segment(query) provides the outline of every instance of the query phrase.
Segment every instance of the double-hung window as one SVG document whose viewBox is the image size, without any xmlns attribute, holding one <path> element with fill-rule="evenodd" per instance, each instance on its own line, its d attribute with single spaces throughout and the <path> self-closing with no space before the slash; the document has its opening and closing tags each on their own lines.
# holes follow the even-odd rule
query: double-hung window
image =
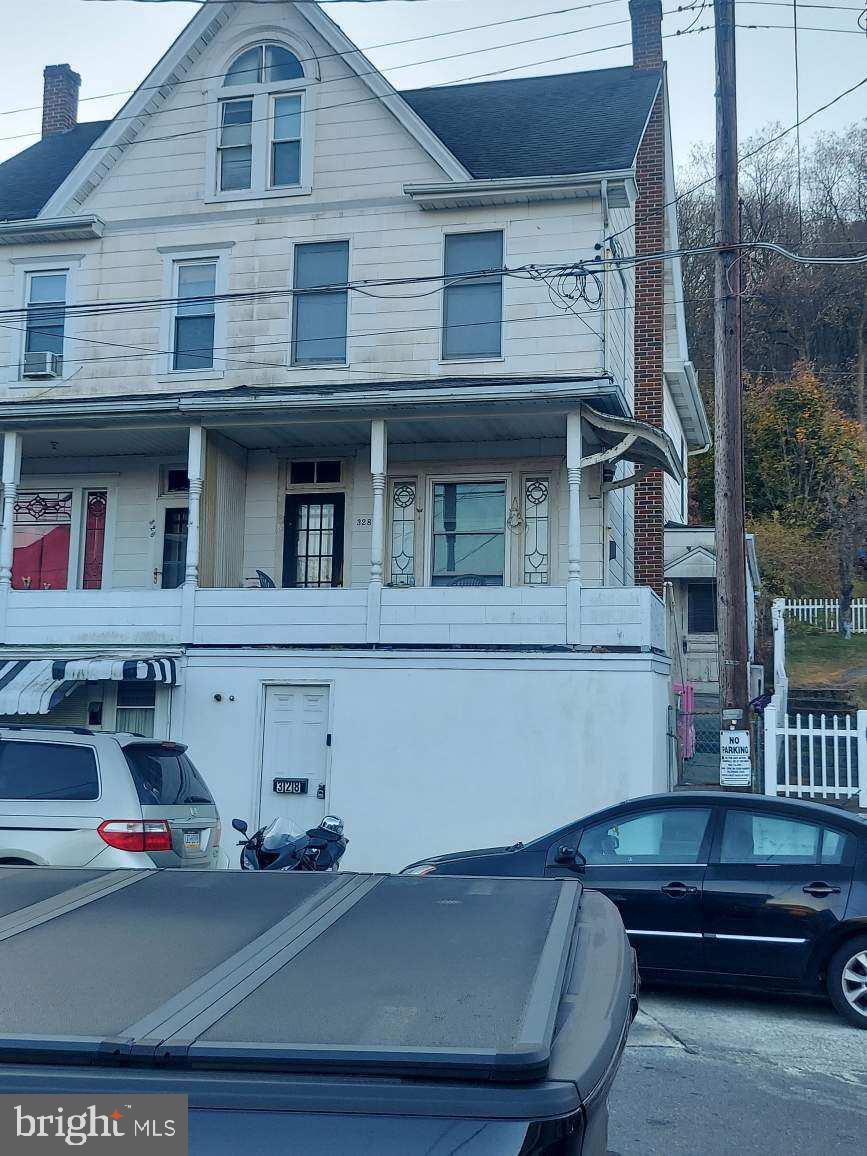
<svg viewBox="0 0 867 1156">
<path fill-rule="evenodd" d="M 35 272 L 28 274 L 27 289 L 27 312 L 25 346 L 25 371 L 33 368 L 39 355 L 54 354 L 61 359 L 63 355 L 66 299 L 67 295 L 67 273 L 64 269 L 56 271 Z"/>
<path fill-rule="evenodd" d="M 449 234 L 445 236 L 442 355 L 444 359 L 500 357 L 502 348 L 501 336 L 503 300 L 503 233 L 499 231 L 473 233 Z"/>
<path fill-rule="evenodd" d="M 253 103 L 251 99 L 225 100 L 221 105 L 220 137 L 218 153 L 219 187 L 221 191 L 246 190 L 251 188 L 252 176 L 252 135 Z"/>
<path fill-rule="evenodd" d="M 210 369 L 214 363 L 215 307 L 217 264 L 215 260 L 176 262 L 175 294 L 176 300 L 172 338 L 172 370 L 179 371 Z"/>
<path fill-rule="evenodd" d="M 290 50 L 279 45 L 265 43 L 246 50 L 236 57 L 225 74 L 219 97 L 219 120 L 217 129 L 216 188 L 218 194 L 238 193 L 269 194 L 282 190 L 301 189 L 303 182 L 304 154 L 303 149 L 306 79 L 301 61 Z"/>
<path fill-rule="evenodd" d="M 294 251 L 292 364 L 344 363 L 347 359 L 348 279 L 349 245 L 347 241 L 298 244 Z"/>
</svg>

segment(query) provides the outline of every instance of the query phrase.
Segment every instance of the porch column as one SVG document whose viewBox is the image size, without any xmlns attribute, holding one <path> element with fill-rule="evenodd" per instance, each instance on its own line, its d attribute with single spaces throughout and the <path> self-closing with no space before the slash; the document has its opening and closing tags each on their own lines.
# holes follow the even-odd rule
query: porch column
<svg viewBox="0 0 867 1156">
<path fill-rule="evenodd" d="M 197 424 L 189 427 L 188 454 L 188 465 L 187 469 L 189 482 L 187 544 L 185 574 L 185 584 L 194 588 L 198 586 L 200 543 L 201 502 L 204 480 L 204 464 L 205 434 L 201 426 Z"/>
<path fill-rule="evenodd" d="M 387 473 L 387 438 L 385 420 L 373 419 L 371 423 L 371 466 L 373 501 L 371 533 L 371 565 L 368 595 L 367 630 L 366 637 L 368 642 L 378 642 L 380 638 L 381 604 L 382 597 L 385 536 L 385 496 Z"/>
<path fill-rule="evenodd" d="M 182 593 L 181 624 L 181 642 L 193 643 L 195 630 L 196 594 L 198 590 L 201 524 L 201 503 L 204 480 L 205 432 L 200 424 L 189 426 L 188 441 L 188 462 L 187 469 L 189 485 L 188 500 L 187 544 L 184 583 Z"/>
<path fill-rule="evenodd" d="M 14 512 L 21 469 L 21 434 L 16 431 L 5 431 L 3 439 L 3 460 L 2 469 L 3 503 L 2 533 L 0 531 L 0 589 L 7 590 L 11 587 L 13 558 L 14 534 Z"/>
<path fill-rule="evenodd" d="M 580 504 L 582 447 L 581 414 L 580 408 L 567 414 L 567 438 L 566 457 L 568 488 L 568 559 L 566 644 L 577 645 L 581 643 L 581 527 Z"/>
</svg>

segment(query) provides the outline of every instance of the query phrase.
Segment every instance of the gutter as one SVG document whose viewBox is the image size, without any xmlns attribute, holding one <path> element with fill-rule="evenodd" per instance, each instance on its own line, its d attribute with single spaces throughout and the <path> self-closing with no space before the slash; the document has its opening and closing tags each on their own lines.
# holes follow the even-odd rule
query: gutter
<svg viewBox="0 0 867 1156">
<path fill-rule="evenodd" d="M 56 240 L 61 239 L 73 240 L 98 239 L 103 236 L 105 225 L 101 218 L 93 214 L 56 218 L 41 218 L 18 221 L 0 221 L 0 245 Z"/>
<path fill-rule="evenodd" d="M 477 200 L 480 204 L 492 200 L 520 200 L 522 194 L 534 200 L 592 193 L 602 196 L 603 181 L 607 189 L 619 189 L 631 204 L 636 199 L 637 191 L 634 168 L 618 170 L 571 174 L 463 181 L 405 183 L 403 192 L 423 208 L 448 207 L 456 201 Z"/>
<path fill-rule="evenodd" d="M 713 443 L 706 412 L 699 388 L 695 367 L 689 360 L 684 363 L 684 372 L 690 392 L 691 397 L 698 417 L 704 444 L 689 451 L 688 456 L 696 456 L 707 452 Z"/>
<path fill-rule="evenodd" d="M 227 413 L 300 412 L 308 416 L 327 411 L 344 413 L 362 409 L 399 409 L 422 404 L 431 408 L 438 404 L 490 402 L 535 402 L 546 403 L 609 397 L 616 410 L 626 415 L 629 411 L 621 389 L 608 378 L 598 375 L 572 381 L 541 381 L 513 383 L 498 378 L 482 385 L 391 391 L 384 387 L 350 393 L 319 393 L 295 388 L 289 393 L 263 391 L 239 397 L 228 395 L 218 397 L 174 394 L 109 399 L 79 397 L 56 402 L 17 401 L 0 405 L 0 421 L 12 428 L 23 428 L 33 424 L 45 425 L 60 419 L 74 418 L 79 428 L 85 419 L 135 418 L 152 416 L 167 419 Z"/>
</svg>

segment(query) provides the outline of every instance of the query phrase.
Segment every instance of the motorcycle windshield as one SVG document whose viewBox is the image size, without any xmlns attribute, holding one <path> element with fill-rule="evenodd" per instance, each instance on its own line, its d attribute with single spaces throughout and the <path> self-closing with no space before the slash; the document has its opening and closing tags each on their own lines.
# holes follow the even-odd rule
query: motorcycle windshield
<svg viewBox="0 0 867 1156">
<path fill-rule="evenodd" d="M 266 851 L 274 853 L 283 850 L 292 842 L 304 836 L 304 832 L 290 819 L 283 816 L 274 820 L 265 830 L 263 835 L 262 848 Z"/>
</svg>

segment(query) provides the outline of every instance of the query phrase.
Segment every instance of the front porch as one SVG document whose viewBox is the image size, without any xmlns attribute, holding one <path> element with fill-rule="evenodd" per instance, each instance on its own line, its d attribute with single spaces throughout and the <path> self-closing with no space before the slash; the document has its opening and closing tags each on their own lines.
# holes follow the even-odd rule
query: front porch
<svg viewBox="0 0 867 1156">
<path fill-rule="evenodd" d="M 325 646 L 456 646 L 666 649 L 663 606 L 650 590 L 631 586 L 631 484 L 645 468 L 679 469 L 667 435 L 628 419 L 604 382 L 536 383 L 532 388 L 456 386 L 444 398 L 418 397 L 412 388 L 297 395 L 175 400 L 161 412 L 150 398 L 146 417 L 92 402 L 91 424 L 68 425 L 44 408 L 4 434 L 2 526 L 0 530 L 0 640 L 6 647 Z"/>
</svg>

